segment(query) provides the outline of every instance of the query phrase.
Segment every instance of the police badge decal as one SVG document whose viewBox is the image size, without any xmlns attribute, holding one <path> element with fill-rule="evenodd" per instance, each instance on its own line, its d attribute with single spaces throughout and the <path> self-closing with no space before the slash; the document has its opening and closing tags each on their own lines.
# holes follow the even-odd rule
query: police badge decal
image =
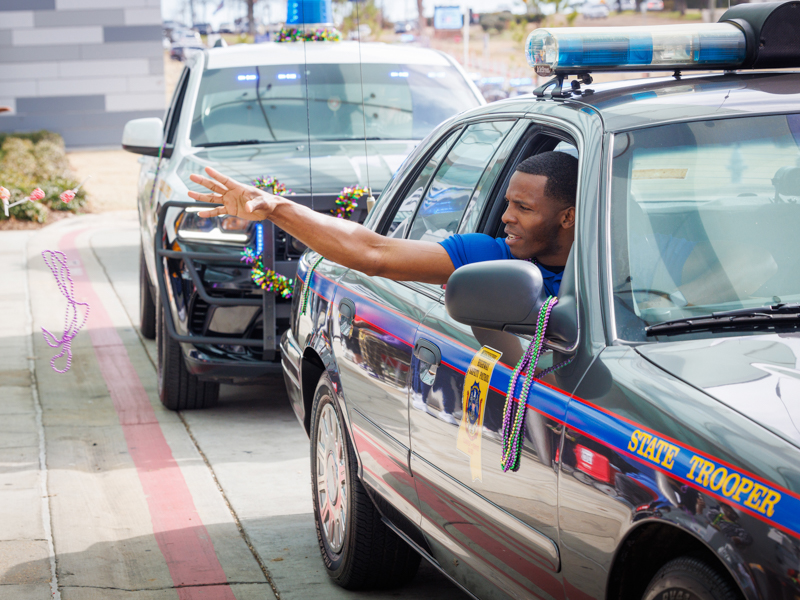
<svg viewBox="0 0 800 600">
<path fill-rule="evenodd" d="M 473 481 L 482 480 L 481 449 L 482 427 L 486 400 L 490 384 L 492 372 L 503 353 L 488 347 L 484 346 L 474 356 L 467 370 L 464 382 L 462 405 L 463 410 L 457 438 L 457 449 L 470 457 L 470 470 Z"/>
</svg>

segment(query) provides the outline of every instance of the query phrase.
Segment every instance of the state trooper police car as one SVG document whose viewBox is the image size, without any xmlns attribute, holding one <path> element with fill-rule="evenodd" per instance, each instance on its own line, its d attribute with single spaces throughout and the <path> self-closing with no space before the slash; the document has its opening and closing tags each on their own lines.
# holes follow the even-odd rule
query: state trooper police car
<svg viewBox="0 0 800 600">
<path fill-rule="evenodd" d="M 800 72 L 767 70 L 800 66 L 800 1 L 738 6 L 728 9 L 719 23 L 641 28 L 537 29 L 528 40 L 528 62 L 541 73 L 555 76 L 532 96 L 514 98 L 469 111 L 443 124 L 417 148 L 388 184 L 364 224 L 382 234 L 437 241 L 455 233 L 480 232 L 501 237 L 505 190 L 517 164 L 533 155 L 555 149 L 579 157 L 576 236 L 551 315 L 539 368 L 570 361 L 555 372 L 540 371 L 526 398 L 518 385 L 509 396 L 525 408 L 524 445 L 518 471 L 502 469 L 505 399 L 514 366 L 536 333 L 543 297 L 538 267 L 523 261 L 482 262 L 457 269 L 445 287 L 369 277 L 306 252 L 301 261 L 289 328 L 280 341 L 285 379 L 296 415 L 310 435 L 313 497 L 320 550 L 330 576 L 347 588 L 399 584 L 413 577 L 421 555 L 475 598 L 600 598 L 771 599 L 800 597 L 800 205 Z M 621 70 L 673 72 L 669 77 L 593 85 L 592 72 Z"/>
</svg>

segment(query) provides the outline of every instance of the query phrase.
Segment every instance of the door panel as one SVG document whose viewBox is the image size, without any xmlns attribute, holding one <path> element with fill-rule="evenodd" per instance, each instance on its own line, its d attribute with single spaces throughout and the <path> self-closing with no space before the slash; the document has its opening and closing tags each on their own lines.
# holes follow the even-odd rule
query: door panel
<svg viewBox="0 0 800 600">
<path fill-rule="evenodd" d="M 414 523 L 419 523 L 419 512 L 416 491 L 408 465 L 410 446 L 408 416 L 408 391 L 414 334 L 428 307 L 436 301 L 406 285 L 378 277 L 368 277 L 351 269 L 341 280 L 333 311 L 334 347 L 349 416 L 353 426 L 355 444 L 361 458 L 364 481 L 377 490 Z M 343 298 L 349 300 L 355 308 L 349 335 L 342 335 L 339 314 Z"/>
<path fill-rule="evenodd" d="M 557 466 L 563 421 L 569 398 L 565 393 L 542 384 L 533 385 L 528 402 L 538 408 L 527 410 L 525 440 L 519 472 L 503 473 L 501 466 L 503 408 L 512 370 L 529 341 L 510 334 L 470 328 L 450 319 L 443 305 L 437 304 L 426 317 L 417 335 L 437 345 L 442 353 L 442 364 L 431 387 L 416 380 L 410 413 L 412 460 L 425 533 L 443 545 L 454 540 L 466 551 L 468 566 L 485 577 L 482 593 L 495 596 L 499 589 L 508 590 L 509 596 L 562 597 L 558 548 Z M 457 449 L 459 425 L 465 417 L 462 396 L 466 372 L 473 357 L 484 344 L 503 353 L 492 373 L 485 404 L 480 449 L 481 466 L 479 477 L 473 480 L 471 458 Z M 439 560 L 451 575 L 461 580 L 463 573 L 449 561 Z M 540 361 L 540 368 L 548 366 L 551 356 L 545 354 Z"/>
</svg>

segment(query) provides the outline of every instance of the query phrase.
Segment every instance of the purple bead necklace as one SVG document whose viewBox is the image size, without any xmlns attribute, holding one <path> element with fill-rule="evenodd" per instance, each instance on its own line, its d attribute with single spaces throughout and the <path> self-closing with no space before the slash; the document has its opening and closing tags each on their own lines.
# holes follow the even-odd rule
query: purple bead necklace
<svg viewBox="0 0 800 600">
<path fill-rule="evenodd" d="M 61 348 L 61 352 L 51 359 L 51 366 L 57 373 L 65 373 L 70 369 L 72 357 L 71 348 L 71 342 L 86 322 L 91 308 L 88 303 L 77 301 L 74 296 L 74 284 L 67 263 L 67 256 L 60 251 L 44 250 L 42 254 L 44 261 L 51 271 L 61 292 L 67 298 L 64 333 L 60 339 L 46 329 L 42 328 L 43 335 L 46 342 L 51 348 Z M 66 356 L 66 365 L 64 369 L 58 369 L 55 364 L 56 360 Z M 79 318 L 79 311 L 78 306 L 86 307 L 82 318 Z"/>
</svg>

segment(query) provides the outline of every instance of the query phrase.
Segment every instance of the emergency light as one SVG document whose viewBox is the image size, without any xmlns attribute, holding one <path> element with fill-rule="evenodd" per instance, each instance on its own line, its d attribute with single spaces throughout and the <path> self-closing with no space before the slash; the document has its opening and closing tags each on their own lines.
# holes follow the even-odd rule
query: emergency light
<svg viewBox="0 0 800 600">
<path fill-rule="evenodd" d="M 719 23 L 631 27 L 541 28 L 531 32 L 526 44 L 527 63 L 540 75 L 561 74 L 577 74 L 601 71 L 711 70 L 720 69 L 731 70 L 749 68 L 780 68 L 800 65 L 800 1 L 795 0 L 788 2 L 737 5 L 724 13 Z"/>
</svg>

